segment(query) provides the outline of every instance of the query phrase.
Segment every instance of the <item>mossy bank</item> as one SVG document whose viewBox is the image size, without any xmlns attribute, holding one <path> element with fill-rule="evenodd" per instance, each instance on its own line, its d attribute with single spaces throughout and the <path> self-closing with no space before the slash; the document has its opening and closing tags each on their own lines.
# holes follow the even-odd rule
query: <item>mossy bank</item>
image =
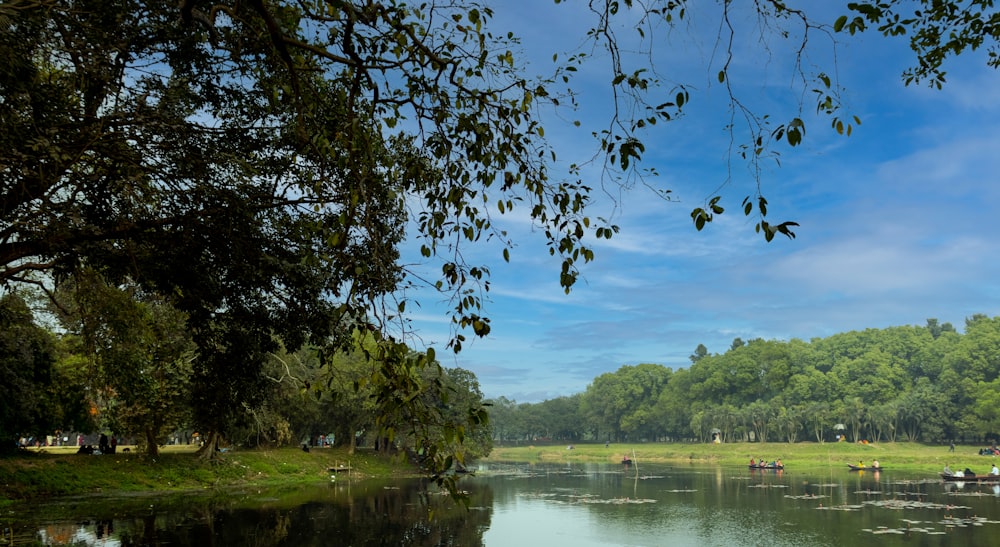
<svg viewBox="0 0 1000 547">
<path fill-rule="evenodd" d="M 296 448 L 223 452 L 215 461 L 203 461 L 191 449 L 167 447 L 158 457 L 152 458 L 133 452 L 121 452 L 111 455 L 82 455 L 69 448 L 55 448 L 38 451 L 24 451 L 0 458 L 0 503 L 53 496 L 97 494 L 111 492 L 184 491 L 252 485 L 269 486 L 329 482 L 334 474 L 340 480 L 418 476 L 421 472 L 408 462 L 397 457 L 380 455 L 362 450 L 350 455 L 346 449 L 333 448 L 317 449 L 306 452 Z"/>
</svg>

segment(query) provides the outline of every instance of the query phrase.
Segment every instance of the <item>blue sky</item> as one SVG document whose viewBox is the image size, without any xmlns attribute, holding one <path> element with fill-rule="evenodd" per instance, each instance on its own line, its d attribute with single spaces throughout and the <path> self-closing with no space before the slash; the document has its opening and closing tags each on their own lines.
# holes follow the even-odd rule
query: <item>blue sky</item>
<svg viewBox="0 0 1000 547">
<path fill-rule="evenodd" d="M 900 74 L 912 60 L 905 42 L 876 36 L 838 37 L 836 64 L 847 111 L 863 120 L 850 138 L 835 135 L 826 119 L 809 117 L 813 108 L 806 99 L 807 135 L 800 148 L 780 147 L 781 166 L 767 163 L 761 178 L 772 221 L 791 220 L 801 223 L 794 241 L 778 236 L 770 244 L 753 232 L 753 222 L 742 215 L 740 203 L 754 183 L 740 159 L 731 159 L 732 183 L 721 190 L 727 212 L 699 233 L 688 216 L 727 179 L 728 152 L 723 90 L 713 79 L 719 67 L 711 13 L 701 12 L 680 35 L 660 36 L 657 63 L 662 73 L 692 85 L 692 100 L 683 118 L 646 134 L 646 164 L 661 173 L 649 183 L 672 190 L 677 202 L 665 202 L 641 184 L 612 200 L 599 194 L 591 214 L 612 214 L 622 232 L 610 241 L 595 242 L 596 261 L 582 267 L 582 277 L 569 296 L 558 285 L 559 264 L 527 221 L 516 214 L 499 222 L 517 242 L 509 264 L 501 261 L 498 247 L 471 250 L 470 259 L 488 262 L 492 272 L 487 314 L 493 319 L 491 336 L 473 341 L 457 356 L 438 350 L 442 364 L 474 371 L 487 397 L 505 396 L 525 403 L 582 392 L 595 377 L 628 364 L 655 363 L 675 368 L 686 367 L 695 348 L 702 343 L 713 353 L 725 353 L 734 338 L 809 339 L 846 331 L 916 324 L 933 317 L 961 328 L 970 314 L 1000 315 L 1000 220 L 995 209 L 1000 195 L 1000 73 L 985 66 L 984 55 L 972 54 L 948 65 L 948 82 L 943 90 L 903 85 Z M 513 27 L 522 37 L 533 68 L 543 71 L 552 53 L 578 44 L 580 7 L 519 0 L 497 8 L 496 28 Z M 767 58 L 754 42 L 740 48 L 732 73 L 746 102 L 783 119 L 795 114 L 800 91 L 788 69 L 790 49 L 777 43 Z M 545 132 L 559 154 L 559 163 L 585 160 L 595 149 L 589 133 L 607 112 L 607 97 L 595 85 L 607 79 L 602 67 L 580 75 L 582 129 L 548 119 Z M 414 318 L 423 341 L 442 346 L 448 337 L 447 304 L 425 299 Z M 811 37 L 818 56 L 830 51 L 819 36 Z M 807 59 L 829 66 L 830 57 Z"/>
</svg>

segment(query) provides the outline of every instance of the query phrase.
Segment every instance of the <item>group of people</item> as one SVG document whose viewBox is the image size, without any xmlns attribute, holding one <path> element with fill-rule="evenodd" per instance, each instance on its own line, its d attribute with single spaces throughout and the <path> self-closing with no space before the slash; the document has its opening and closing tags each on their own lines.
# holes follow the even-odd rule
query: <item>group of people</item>
<svg viewBox="0 0 1000 547">
<path fill-rule="evenodd" d="M 98 446 L 96 447 L 89 444 L 81 444 L 76 454 L 88 454 L 92 455 L 111 454 L 115 454 L 117 450 L 118 441 L 116 436 L 112 435 L 109 440 L 108 435 L 102 433 L 99 438 Z"/>
<path fill-rule="evenodd" d="M 763 457 L 756 461 L 752 456 L 749 463 L 750 467 L 759 467 L 780 468 L 784 466 L 780 458 L 769 462 L 767 462 Z"/>
<path fill-rule="evenodd" d="M 22 437 L 18 439 L 17 448 L 37 447 L 35 448 L 78 446 L 77 454 L 116 454 L 119 438 L 115 435 L 100 434 L 96 447 L 93 443 L 93 437 L 89 435 L 85 437 L 83 433 L 63 433 L 56 431 L 56 435 L 49 435 L 42 437 Z M 121 439 L 125 442 L 129 439 Z"/>
<path fill-rule="evenodd" d="M 881 467 L 879 462 L 877 459 L 873 460 L 870 469 L 880 469 Z M 866 466 L 863 460 L 859 460 L 858 467 L 863 469 L 867 467 Z"/>
<path fill-rule="evenodd" d="M 950 475 L 956 477 L 965 477 L 974 478 L 978 475 L 967 467 L 962 471 L 952 471 L 949 465 L 945 464 L 943 472 L 947 475 Z M 1000 476 L 1000 469 L 995 462 L 990 471 L 989 476 Z"/>
</svg>

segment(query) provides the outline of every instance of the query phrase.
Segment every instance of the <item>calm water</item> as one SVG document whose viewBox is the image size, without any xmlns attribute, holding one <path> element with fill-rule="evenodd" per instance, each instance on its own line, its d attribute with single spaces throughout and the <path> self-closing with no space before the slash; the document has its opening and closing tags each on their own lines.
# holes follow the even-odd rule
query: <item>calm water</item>
<svg viewBox="0 0 1000 547">
<path fill-rule="evenodd" d="M 601 465 L 545 466 L 490 465 L 461 485 L 469 493 L 470 509 L 454 505 L 445 495 L 427 494 L 421 481 L 351 482 L 340 479 L 327 485 L 284 492 L 249 490 L 204 495 L 71 498 L 5 509 L 0 519 L 5 531 L 0 545 L 173 546 L 372 546 L 535 546 L 678 545 L 707 546 L 835 546 L 860 544 L 922 546 L 955 545 L 1000 545 L 1000 485 L 954 485 L 923 477 L 894 475 L 891 469 L 876 475 L 837 469 L 824 474 L 752 472 L 746 469 L 642 466 L 639 470 Z"/>
</svg>

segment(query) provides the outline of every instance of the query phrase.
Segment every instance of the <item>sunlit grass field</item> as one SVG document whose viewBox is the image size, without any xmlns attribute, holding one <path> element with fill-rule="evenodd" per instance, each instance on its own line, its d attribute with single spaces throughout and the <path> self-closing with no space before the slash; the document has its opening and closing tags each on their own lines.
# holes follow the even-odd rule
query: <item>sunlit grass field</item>
<svg viewBox="0 0 1000 547">
<path fill-rule="evenodd" d="M 848 463 L 856 464 L 863 460 L 869 466 L 874 458 L 885 468 L 906 471 L 937 473 L 947 464 L 954 468 L 964 469 L 968 467 L 977 472 L 987 473 L 996 458 L 977 454 L 982 446 L 957 445 L 954 452 L 950 452 L 949 446 L 929 445 L 905 442 L 872 444 L 799 442 L 795 443 L 725 443 L 719 444 L 671 443 L 609 444 L 577 444 L 570 450 L 567 445 L 545 446 L 496 447 L 485 461 L 500 462 L 586 462 L 619 463 L 626 454 L 640 466 L 644 463 L 734 466 L 746 466 L 750 459 L 771 461 L 781 459 L 786 468 L 814 471 L 845 468 Z"/>
<path fill-rule="evenodd" d="M 26 449 L 29 452 L 43 454 L 75 454 L 79 449 L 78 445 L 68 446 L 30 447 Z M 194 453 L 199 447 L 193 444 L 181 444 L 179 445 L 166 445 L 159 448 L 160 453 Z M 126 445 L 118 445 L 116 454 L 121 455 L 134 452 L 137 447 Z M 130 452 L 125 452 L 126 448 Z"/>
</svg>

